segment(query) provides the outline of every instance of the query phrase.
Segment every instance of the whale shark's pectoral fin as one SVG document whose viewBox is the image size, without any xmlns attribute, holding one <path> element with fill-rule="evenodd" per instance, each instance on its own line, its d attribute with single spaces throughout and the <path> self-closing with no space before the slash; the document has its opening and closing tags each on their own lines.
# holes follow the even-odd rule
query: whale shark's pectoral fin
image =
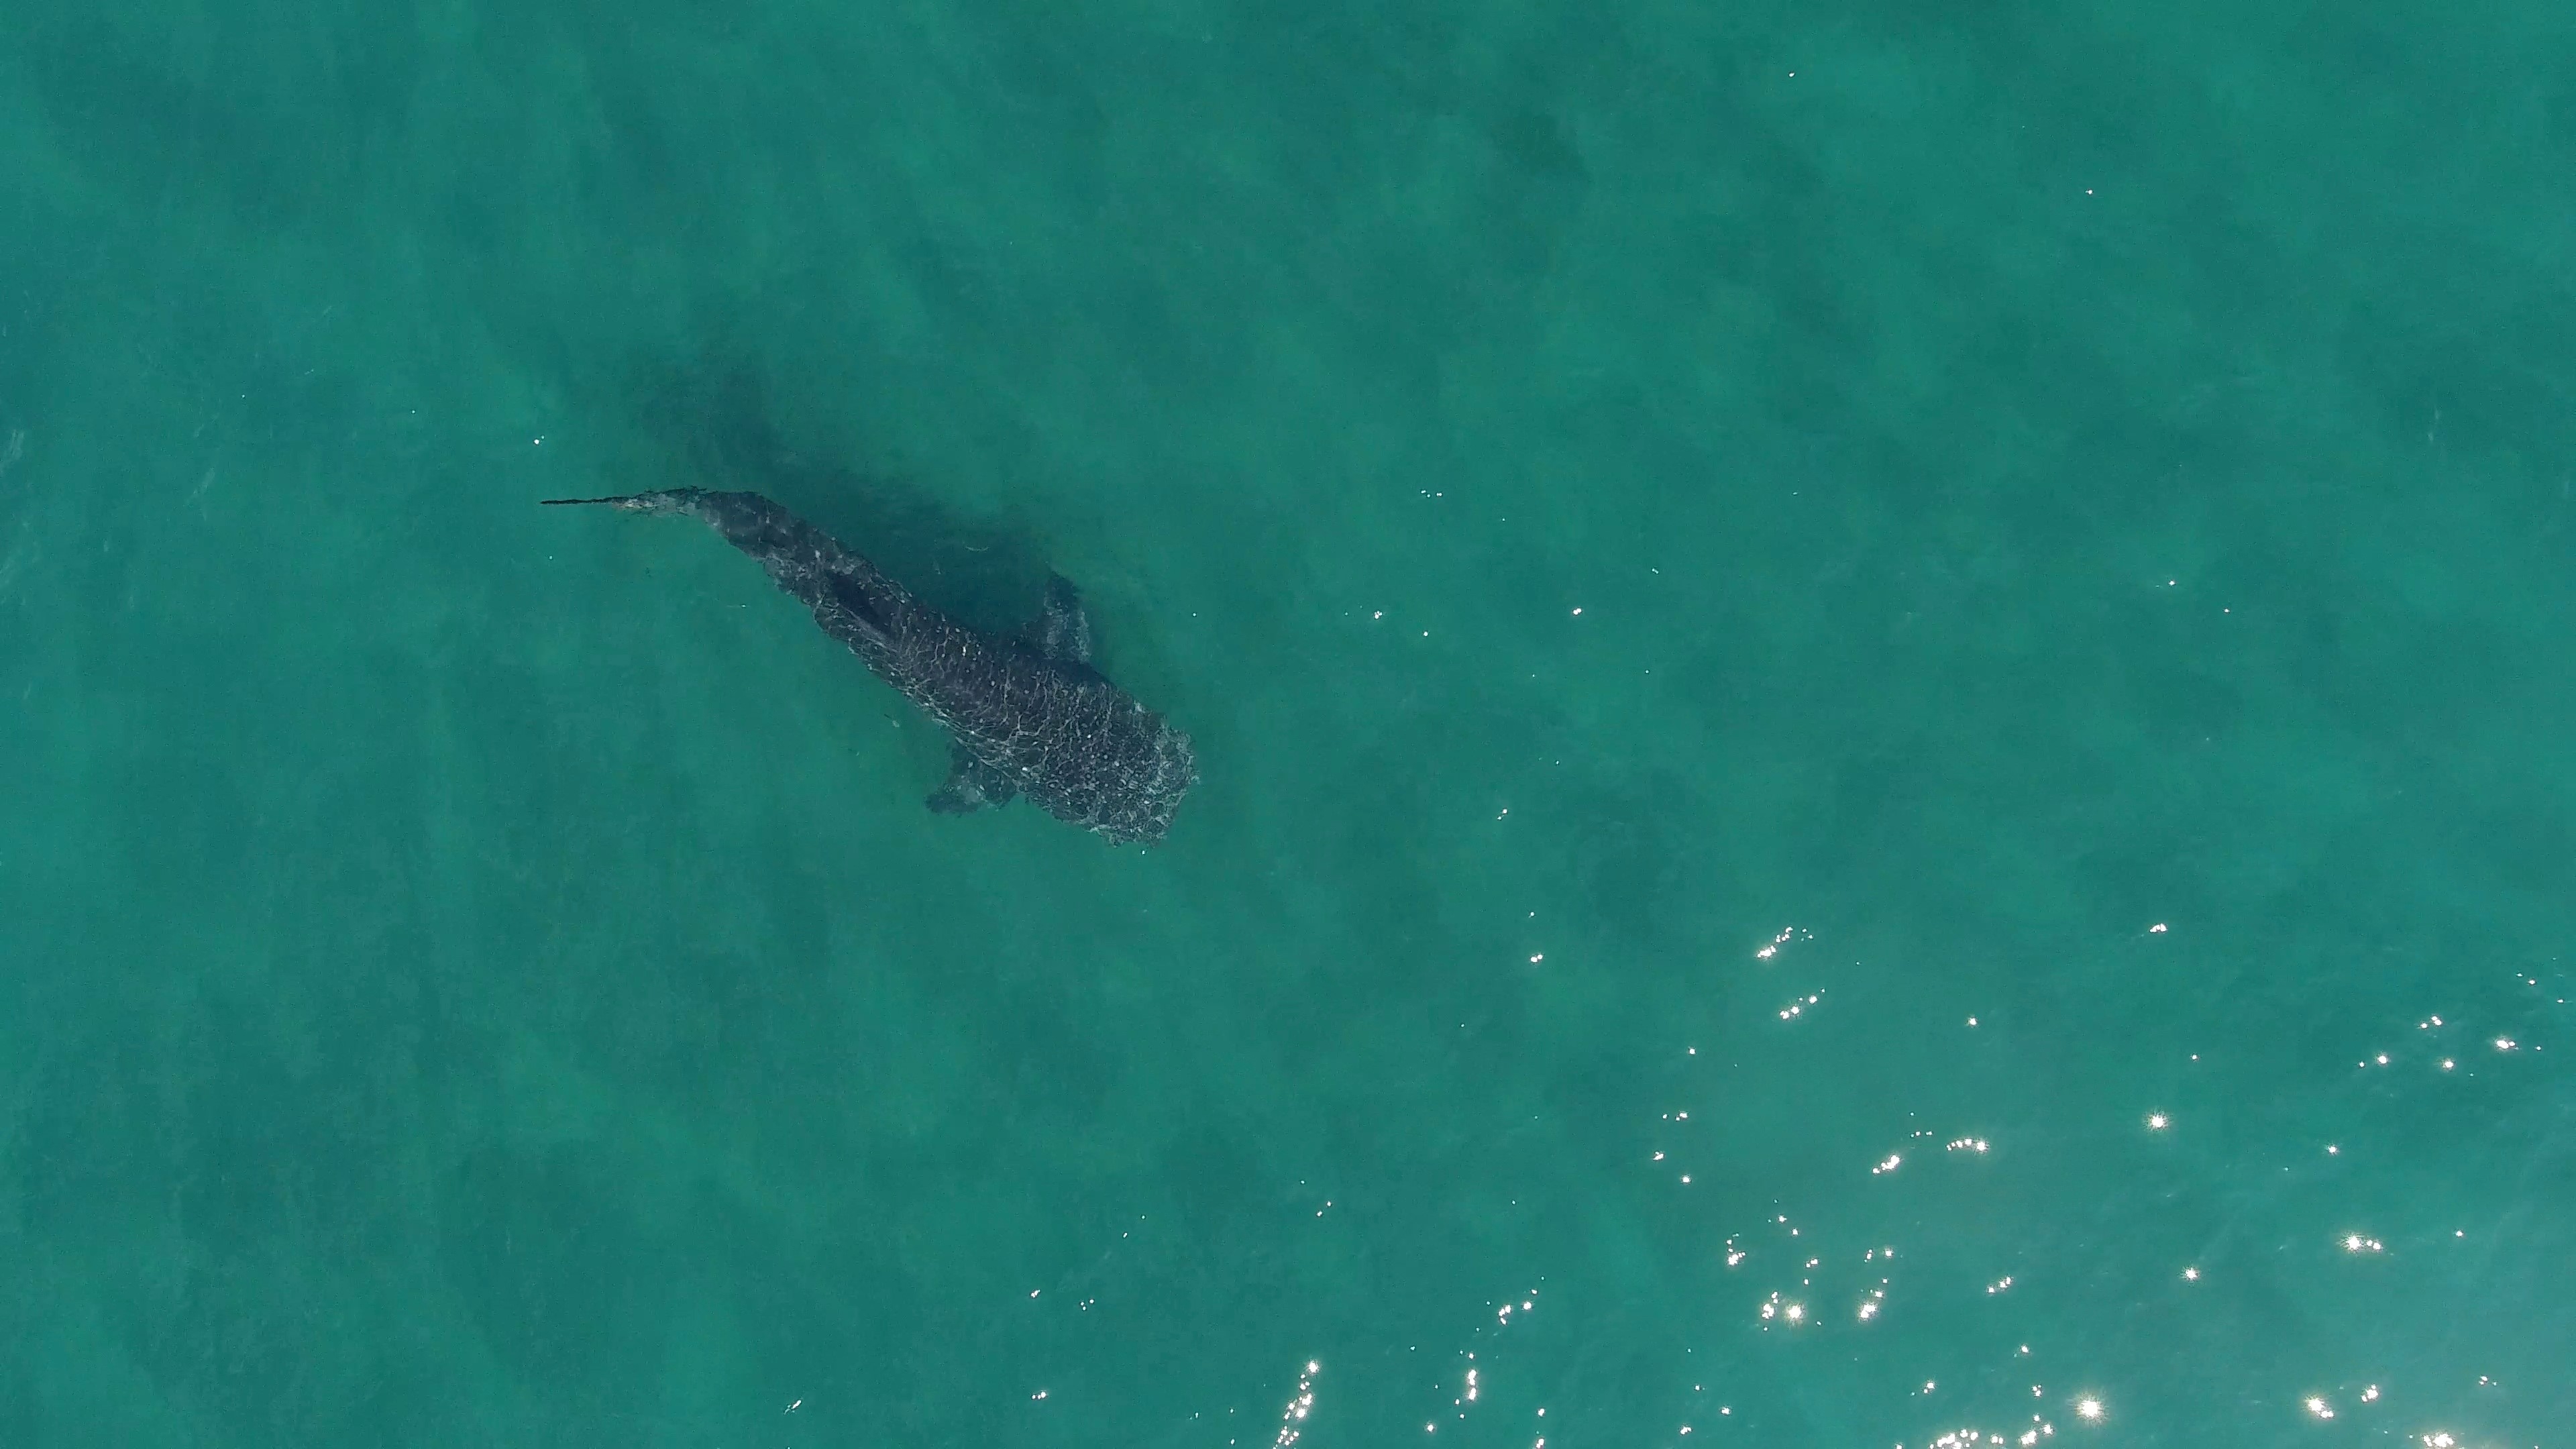
<svg viewBox="0 0 2576 1449">
<path fill-rule="evenodd" d="M 938 813 L 961 814 L 1008 803 L 1017 793 L 1017 787 L 1008 777 L 975 757 L 962 746 L 952 746 L 952 772 L 945 783 L 927 799 L 928 809 Z"/>
<path fill-rule="evenodd" d="M 1092 654 L 1092 630 L 1075 586 L 1060 575 L 1050 574 L 1046 589 L 1043 614 L 1026 628 L 1027 639 L 1045 658 L 1088 665 Z"/>
</svg>

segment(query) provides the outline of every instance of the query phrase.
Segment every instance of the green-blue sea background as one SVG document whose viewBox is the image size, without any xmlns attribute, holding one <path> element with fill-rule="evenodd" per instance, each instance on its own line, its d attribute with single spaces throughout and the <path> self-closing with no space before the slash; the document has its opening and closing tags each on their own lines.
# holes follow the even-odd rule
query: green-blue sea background
<svg viewBox="0 0 2576 1449">
<path fill-rule="evenodd" d="M 1956 1431 L 2075 1444 L 2565 1444 L 2576 1415 L 2576 750 L 2576 30 L 2562 5 L 1461 4 L 96 3 L 10 0 L 0 43 L 0 1445 L 1273 1446 L 1925 1445 Z M 1054 567 L 1086 589 L 1108 672 L 1194 734 L 1205 777 L 1160 849 L 1115 849 L 1033 811 L 931 816 L 945 746 L 741 557 L 687 523 L 535 508 L 539 497 L 685 484 L 770 492 L 972 620 L 1010 626 Z"/>
</svg>

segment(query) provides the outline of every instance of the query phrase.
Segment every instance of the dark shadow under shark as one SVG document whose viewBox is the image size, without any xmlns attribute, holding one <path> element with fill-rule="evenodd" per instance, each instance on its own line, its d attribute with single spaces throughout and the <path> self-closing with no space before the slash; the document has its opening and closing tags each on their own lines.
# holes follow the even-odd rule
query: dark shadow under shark
<svg viewBox="0 0 2576 1449">
<path fill-rule="evenodd" d="M 598 504 L 638 513 L 687 515 L 703 521 L 760 564 L 778 586 L 811 609 L 818 624 L 953 735 L 951 776 L 926 802 L 935 812 L 966 813 L 1023 795 L 1050 813 L 1120 843 L 1160 841 L 1196 774 L 1190 739 L 1090 667 L 1091 631 L 1072 584 L 1051 575 L 1042 616 L 1017 638 L 966 627 L 917 599 L 866 559 L 761 494 L 686 488 L 607 498 L 542 500 L 549 505 Z"/>
</svg>

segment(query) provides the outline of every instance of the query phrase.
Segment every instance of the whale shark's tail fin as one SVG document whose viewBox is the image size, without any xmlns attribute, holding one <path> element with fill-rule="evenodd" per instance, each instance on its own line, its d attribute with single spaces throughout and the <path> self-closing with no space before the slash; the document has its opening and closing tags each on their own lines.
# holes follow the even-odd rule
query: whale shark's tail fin
<svg viewBox="0 0 2576 1449">
<path fill-rule="evenodd" d="M 584 498 L 560 498 L 539 500 L 542 506 L 605 505 L 628 511 L 650 513 L 674 512 L 683 509 L 698 490 L 668 490 L 631 495 Z"/>
</svg>

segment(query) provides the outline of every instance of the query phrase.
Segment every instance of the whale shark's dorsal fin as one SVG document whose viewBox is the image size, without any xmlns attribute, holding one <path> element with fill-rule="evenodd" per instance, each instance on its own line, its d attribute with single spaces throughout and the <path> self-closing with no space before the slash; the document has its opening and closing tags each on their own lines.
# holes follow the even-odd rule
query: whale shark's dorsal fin
<svg viewBox="0 0 2576 1449">
<path fill-rule="evenodd" d="M 858 582 L 838 575 L 827 574 L 823 580 L 823 590 L 838 604 L 861 633 L 882 646 L 892 647 L 893 637 L 886 619 Z"/>
<path fill-rule="evenodd" d="M 1093 652 L 1092 630 L 1075 586 L 1060 575 L 1049 574 L 1042 616 L 1029 626 L 1030 641 L 1046 658 L 1088 666 Z"/>
</svg>

